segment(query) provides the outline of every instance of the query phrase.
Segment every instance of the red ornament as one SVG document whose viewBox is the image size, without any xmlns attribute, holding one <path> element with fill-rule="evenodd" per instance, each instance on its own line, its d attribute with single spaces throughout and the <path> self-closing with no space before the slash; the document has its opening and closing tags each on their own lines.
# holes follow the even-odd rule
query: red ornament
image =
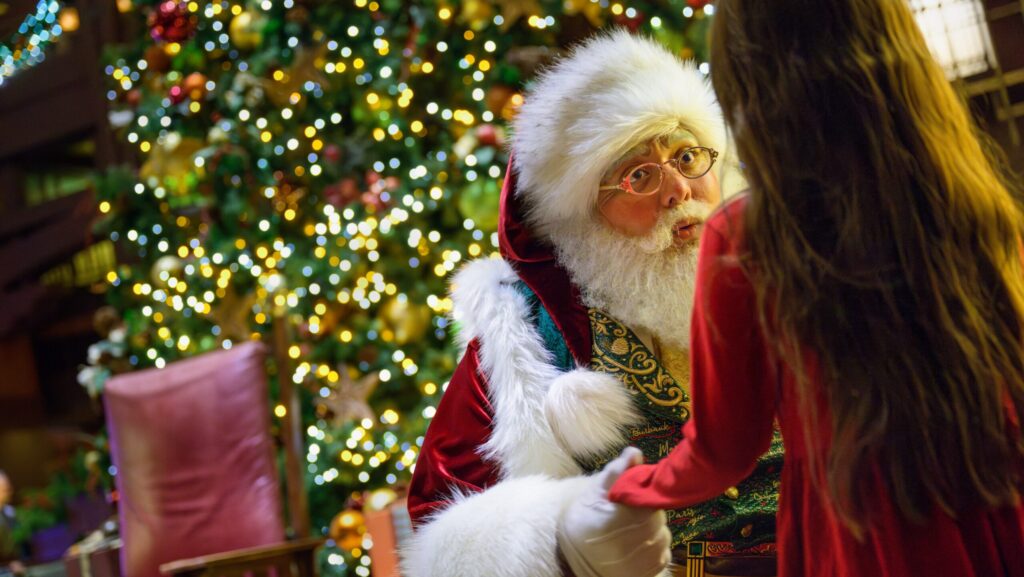
<svg viewBox="0 0 1024 577">
<path fill-rule="evenodd" d="M 181 42 L 187 40 L 194 34 L 197 23 L 196 17 L 188 11 L 187 3 L 173 0 L 165 0 L 157 5 L 156 9 L 149 13 L 148 22 L 152 38 L 159 43 Z"/>
<path fill-rule="evenodd" d="M 324 149 L 324 158 L 329 162 L 333 164 L 339 162 L 341 158 L 341 151 L 340 147 L 334 144 L 328 144 Z"/>
<path fill-rule="evenodd" d="M 133 107 L 137 107 L 141 101 L 141 92 L 137 89 L 132 89 L 127 92 L 125 96 L 125 100 L 127 104 Z"/>
<path fill-rule="evenodd" d="M 337 208 L 344 208 L 356 200 L 360 197 L 360 193 L 354 179 L 347 178 L 324 188 L 323 193 L 325 201 Z"/>
<path fill-rule="evenodd" d="M 186 93 L 184 89 L 180 85 L 176 85 L 171 87 L 169 91 L 169 98 L 173 104 L 179 104 L 184 101 L 186 97 Z"/>
<path fill-rule="evenodd" d="M 476 132 L 476 136 L 480 145 L 485 146 L 497 147 L 503 144 L 504 139 L 504 135 L 501 129 L 492 124 L 488 123 L 477 127 Z"/>
<path fill-rule="evenodd" d="M 710 4 L 712 0 L 687 0 L 687 4 L 691 7 L 695 9 L 702 9 L 705 5 Z"/>
<path fill-rule="evenodd" d="M 627 28 L 632 32 L 637 32 L 643 24 L 645 20 L 645 15 L 637 9 L 635 16 L 631 18 L 624 13 L 615 17 L 615 23 L 620 26 Z M 706 2 L 710 0 L 702 0 Z M 687 0 L 692 2 L 694 0 Z"/>
</svg>

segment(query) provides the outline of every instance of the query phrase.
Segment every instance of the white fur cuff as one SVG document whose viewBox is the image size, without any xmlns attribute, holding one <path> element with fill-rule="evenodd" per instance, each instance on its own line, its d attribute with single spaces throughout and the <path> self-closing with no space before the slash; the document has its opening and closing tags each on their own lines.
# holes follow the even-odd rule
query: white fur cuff
<svg viewBox="0 0 1024 577">
<path fill-rule="evenodd" d="M 462 498 L 434 516 L 418 530 L 402 553 L 402 577 L 560 577 L 556 536 L 558 521 L 564 510 L 592 479 L 580 476 L 557 480 L 542 476 L 531 476 L 501 482 L 481 493 Z"/>
</svg>

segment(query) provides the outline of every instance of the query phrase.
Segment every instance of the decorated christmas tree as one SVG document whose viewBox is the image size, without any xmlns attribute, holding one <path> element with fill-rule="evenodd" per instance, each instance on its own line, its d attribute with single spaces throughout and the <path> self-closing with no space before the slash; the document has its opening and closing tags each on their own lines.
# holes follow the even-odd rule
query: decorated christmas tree
<svg viewBox="0 0 1024 577">
<path fill-rule="evenodd" d="M 110 172 L 100 186 L 101 231 L 121 246 L 122 263 L 110 276 L 109 300 L 122 316 L 125 330 L 104 342 L 104 358 L 123 358 L 121 370 L 156 366 L 249 339 L 267 339 L 274 324 L 285 324 L 291 336 L 294 373 L 271 376 L 292 381 L 306 394 L 302 415 L 313 531 L 331 536 L 323 569 L 335 574 L 369 574 L 356 504 L 364 499 L 377 507 L 408 482 L 423 435 L 459 355 L 448 316 L 447 276 L 464 262 L 496 253 L 498 196 L 507 164 L 505 124 L 515 115 L 523 87 L 546 61 L 596 29 L 617 25 L 652 35 L 681 55 L 705 62 L 705 34 L 712 7 L 704 0 L 614 2 L 585 0 L 410 1 L 196 0 L 137 1 L 130 11 L 145 23 L 146 37 L 111 54 L 107 68 L 115 123 L 138 154 L 138 170 Z M 99 365 L 82 373 L 83 384 L 98 392 L 109 370 Z M 276 403 L 278 419 L 288 409 Z"/>
</svg>

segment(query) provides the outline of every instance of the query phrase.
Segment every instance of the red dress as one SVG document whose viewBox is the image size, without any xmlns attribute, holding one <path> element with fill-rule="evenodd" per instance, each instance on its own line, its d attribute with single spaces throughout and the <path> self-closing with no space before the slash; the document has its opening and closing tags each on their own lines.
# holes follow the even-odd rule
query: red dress
<svg viewBox="0 0 1024 577">
<path fill-rule="evenodd" d="M 786 452 L 781 482 L 777 529 L 779 577 L 1024 577 L 1024 506 L 963 511 L 955 520 L 937 509 L 923 525 L 903 520 L 893 505 L 879 476 L 872 478 L 872 494 L 877 495 L 872 528 L 861 543 L 834 516 L 826 496 L 813 485 L 792 373 L 775 360 L 760 331 L 752 286 L 736 262 L 742 248 L 742 214 L 746 201 L 741 197 L 712 216 L 702 237 L 691 345 L 692 375 L 692 417 L 684 428 L 685 440 L 658 464 L 632 467 L 612 488 L 611 499 L 626 504 L 670 509 L 694 504 L 715 497 L 750 473 L 757 457 L 769 447 L 774 419 L 779 418 Z M 822 440 L 830 436 L 827 423 L 813 431 Z M 812 358 L 807 361 L 810 379 L 815 380 Z"/>
</svg>

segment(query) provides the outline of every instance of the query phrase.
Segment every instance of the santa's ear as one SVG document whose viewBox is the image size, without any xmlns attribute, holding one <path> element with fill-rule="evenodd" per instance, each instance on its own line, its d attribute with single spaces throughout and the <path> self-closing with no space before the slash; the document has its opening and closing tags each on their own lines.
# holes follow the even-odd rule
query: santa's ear
<svg viewBox="0 0 1024 577">
<path fill-rule="evenodd" d="M 578 369 L 561 375 L 552 382 L 545 399 L 545 413 L 550 427 L 563 450 L 575 457 L 601 456 L 622 446 L 627 427 L 641 420 L 631 396 L 622 383 L 613 376 L 588 369 Z"/>
</svg>

